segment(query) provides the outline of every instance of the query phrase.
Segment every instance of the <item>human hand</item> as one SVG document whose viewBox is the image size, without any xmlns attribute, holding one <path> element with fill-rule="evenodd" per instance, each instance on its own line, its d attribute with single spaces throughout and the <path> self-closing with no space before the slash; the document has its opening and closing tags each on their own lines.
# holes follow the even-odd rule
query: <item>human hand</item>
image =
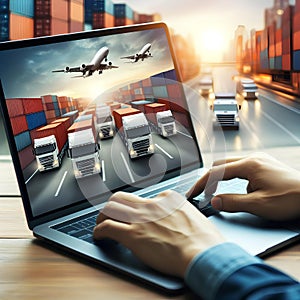
<svg viewBox="0 0 300 300">
<path fill-rule="evenodd" d="M 112 238 L 131 250 L 139 258 L 145 263 L 151 267 L 167 274 L 178 276 L 183 278 L 186 268 L 195 255 L 202 252 L 215 245 L 225 241 L 213 224 L 181 195 L 174 191 L 166 191 L 151 199 L 142 198 L 132 194 L 122 192 L 118 192 L 113 195 L 97 218 L 97 224 L 94 229 L 94 239 Z"/>
<path fill-rule="evenodd" d="M 300 172 L 282 163 L 269 155 L 263 153 L 259 153 L 242 158 L 232 158 L 215 162 L 210 170 L 202 177 L 197 182 L 186 194 L 187 198 L 192 198 L 204 191 L 209 194 L 213 194 L 216 190 L 219 181 L 237 178 L 247 179 L 249 182 L 247 188 L 247 194 L 224 194 L 216 195 L 212 198 L 211 203 L 214 208 L 221 211 L 234 212 L 242 211 L 251 213 L 272 220 L 284 221 L 299 218 L 300 216 Z"/>
</svg>

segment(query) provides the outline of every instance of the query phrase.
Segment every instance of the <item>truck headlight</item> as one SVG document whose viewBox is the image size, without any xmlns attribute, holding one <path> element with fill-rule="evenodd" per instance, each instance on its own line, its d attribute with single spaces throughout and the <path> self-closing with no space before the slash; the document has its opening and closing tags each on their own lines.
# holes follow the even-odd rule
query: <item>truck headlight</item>
<svg viewBox="0 0 300 300">
<path fill-rule="evenodd" d="M 59 162 L 58 159 L 55 159 L 53 162 L 53 167 L 55 167 L 59 166 Z"/>
<path fill-rule="evenodd" d="M 239 116 L 236 116 L 235 119 L 236 122 L 239 122 L 240 120 Z"/>
<path fill-rule="evenodd" d="M 114 135 L 114 131 L 112 130 L 109 131 L 109 136 L 113 136 Z"/>
<path fill-rule="evenodd" d="M 247 96 L 247 92 L 243 92 L 242 94 L 244 98 L 245 97 Z"/>
<path fill-rule="evenodd" d="M 151 153 L 154 153 L 154 144 L 150 144 L 149 149 L 148 147 L 148 151 Z"/>
<path fill-rule="evenodd" d="M 136 156 L 136 152 L 132 147 L 129 152 L 131 158 L 132 157 L 136 157 L 137 155 Z"/>
<path fill-rule="evenodd" d="M 255 96 L 258 97 L 259 93 L 257 92 L 255 92 Z"/>
<path fill-rule="evenodd" d="M 78 170 L 74 170 L 74 174 L 76 178 L 81 177 L 81 172 Z"/>
<path fill-rule="evenodd" d="M 101 130 L 99 133 L 100 140 L 101 139 L 104 137 L 104 136 Z"/>
<path fill-rule="evenodd" d="M 96 163 L 95 166 L 95 172 L 100 172 L 101 170 L 101 168 L 100 163 Z"/>
<path fill-rule="evenodd" d="M 38 161 L 37 165 L 38 167 L 39 172 L 40 171 L 44 171 L 44 169 L 45 169 L 43 165 Z"/>
</svg>

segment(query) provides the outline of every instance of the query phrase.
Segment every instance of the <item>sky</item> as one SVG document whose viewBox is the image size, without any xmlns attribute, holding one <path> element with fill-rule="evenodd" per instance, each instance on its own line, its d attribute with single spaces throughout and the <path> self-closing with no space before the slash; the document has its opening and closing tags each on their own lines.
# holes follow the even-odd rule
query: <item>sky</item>
<svg viewBox="0 0 300 300">
<path fill-rule="evenodd" d="M 38 97 L 49 94 L 61 96 L 67 96 L 75 98 L 87 98 L 91 100 L 98 98 L 103 93 L 116 88 L 174 68 L 170 54 L 167 48 L 168 44 L 163 29 L 156 29 L 143 32 L 128 33 L 123 35 L 106 36 L 90 39 L 55 44 L 43 45 L 36 47 L 23 48 L 15 50 L 3 51 L 0 57 L 0 77 L 3 85 L 6 98 Z M 66 66 L 73 67 L 78 67 L 84 64 L 88 64 L 99 49 L 105 46 L 109 48 L 108 60 L 114 65 L 119 67 L 115 69 L 105 70 L 100 75 L 96 71 L 92 76 L 85 78 L 71 78 L 82 74 L 80 73 L 52 73 L 53 70 L 65 69 Z M 146 43 L 151 43 L 151 53 L 153 57 L 134 63 L 119 57 L 137 54 Z M 103 99 L 104 102 L 109 99 Z"/>
<path fill-rule="evenodd" d="M 157 13 L 161 14 L 163 20 L 178 33 L 182 34 L 191 39 L 191 43 L 195 45 L 196 49 L 201 57 L 201 61 L 208 61 L 221 59 L 222 51 L 228 47 L 228 41 L 233 40 L 234 36 L 234 32 L 238 25 L 244 25 L 249 31 L 254 28 L 260 31 L 264 26 L 264 12 L 265 8 L 273 7 L 274 0 L 188 0 L 181 1 L 167 0 L 153 0 L 149 1 L 133 0 L 112 0 L 116 3 L 127 3 L 131 8 L 140 13 Z M 293 4 L 294 0 L 289 1 Z"/>
</svg>

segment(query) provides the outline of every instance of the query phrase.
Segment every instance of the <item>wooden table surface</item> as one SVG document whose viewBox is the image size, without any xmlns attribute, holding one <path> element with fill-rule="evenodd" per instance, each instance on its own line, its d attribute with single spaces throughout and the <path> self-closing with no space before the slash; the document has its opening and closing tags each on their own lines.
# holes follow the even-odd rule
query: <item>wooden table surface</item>
<svg viewBox="0 0 300 300">
<path fill-rule="evenodd" d="M 167 296 L 146 286 L 137 283 L 117 274 L 88 264 L 77 258 L 55 250 L 46 248 L 42 243 L 37 241 L 27 227 L 22 205 L 21 198 L 11 196 L 19 193 L 14 177 L 6 176 L 13 172 L 10 164 L 0 162 L 0 200 L 0 260 L 1 264 L 0 271 L 0 299 L 10 300 L 17 299 L 44 299 L 90 299 L 123 299 L 192 299 L 196 298 L 188 291 L 180 296 Z M 266 259 L 268 263 L 284 271 L 300 280 L 300 242 L 277 253 Z M 270 153 L 300 170 L 300 146 L 286 149 L 271 149 Z"/>
</svg>

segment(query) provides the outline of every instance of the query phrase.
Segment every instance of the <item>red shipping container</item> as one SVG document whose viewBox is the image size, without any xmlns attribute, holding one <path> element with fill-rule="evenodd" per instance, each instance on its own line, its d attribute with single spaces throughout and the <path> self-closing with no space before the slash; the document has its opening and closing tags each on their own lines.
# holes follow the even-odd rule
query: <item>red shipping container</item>
<svg viewBox="0 0 300 300">
<path fill-rule="evenodd" d="M 151 79 L 149 78 L 142 80 L 142 86 L 145 87 L 151 87 L 152 86 Z"/>
<path fill-rule="evenodd" d="M 93 28 L 96 29 L 112 27 L 114 27 L 115 21 L 115 20 L 114 16 L 105 12 L 96 12 L 98 13 L 93 13 Z"/>
<path fill-rule="evenodd" d="M 55 110 L 47 110 L 49 111 L 45 111 L 45 115 L 48 122 L 49 122 L 50 119 L 56 119 L 56 115 Z"/>
<path fill-rule="evenodd" d="M 269 56 L 270 58 L 274 58 L 275 56 L 275 45 L 270 45 L 269 48 Z"/>
<path fill-rule="evenodd" d="M 291 55 L 289 54 L 283 54 L 282 57 L 282 70 L 289 71 L 291 70 Z"/>
<path fill-rule="evenodd" d="M 20 133 L 28 130 L 28 126 L 27 123 L 26 118 L 23 114 L 23 116 L 19 116 L 10 118 L 13 132 L 14 135 L 18 135 Z"/>
<path fill-rule="evenodd" d="M 69 117 L 65 117 L 67 118 L 61 118 L 57 119 L 51 123 L 63 123 L 64 126 L 65 128 L 66 133 L 71 125 L 72 125 L 71 122 L 73 123 Z"/>
<path fill-rule="evenodd" d="M 24 170 L 29 164 L 35 160 L 35 157 L 33 153 L 33 149 L 32 146 L 29 146 L 20 151 L 18 153 L 19 158 L 22 170 Z"/>
<path fill-rule="evenodd" d="M 63 20 L 54 18 L 51 18 L 49 21 L 51 25 L 51 35 L 61 34 L 68 33 L 69 31 L 69 25 L 67 20 Z"/>
<path fill-rule="evenodd" d="M 291 40 L 289 36 L 288 38 L 284 39 L 283 38 L 282 47 L 282 54 L 290 54 L 291 52 Z"/>
<path fill-rule="evenodd" d="M 300 31 L 300 12 L 298 12 L 298 13 L 294 15 L 293 20 L 293 32 L 296 32 Z"/>
<path fill-rule="evenodd" d="M 23 115 L 24 113 L 23 103 L 21 99 L 15 98 L 17 99 L 10 98 L 12 99 L 7 99 L 6 102 L 8 110 L 8 113 L 10 117 L 13 117 Z"/>
<path fill-rule="evenodd" d="M 94 125 L 94 121 L 91 119 L 87 119 L 89 120 L 85 120 L 78 122 L 73 123 L 72 125 L 67 131 L 68 134 L 71 133 L 86 130 L 90 128 L 92 128 L 94 136 L 95 138 L 96 136 L 96 129 Z"/>
<path fill-rule="evenodd" d="M 23 98 L 22 101 L 23 101 L 23 105 L 25 114 L 29 114 L 37 112 L 43 111 L 43 106 L 42 99 L 40 98 Z"/>
<path fill-rule="evenodd" d="M 84 23 L 82 22 L 72 20 L 70 21 L 69 22 L 69 32 L 79 32 L 84 30 Z"/>
<path fill-rule="evenodd" d="M 166 105 L 166 110 L 169 110 L 170 108 L 170 101 L 166 99 L 159 98 L 157 99 L 158 103 L 162 103 Z"/>
<path fill-rule="evenodd" d="M 118 130 L 122 130 L 122 117 L 131 115 L 141 113 L 140 110 L 132 108 L 123 108 L 114 110 L 112 111 L 115 122 L 115 124 L 118 129 Z"/>
<path fill-rule="evenodd" d="M 178 99 L 183 97 L 181 86 L 181 84 L 168 84 L 167 87 L 168 94 L 170 99 Z"/>
<path fill-rule="evenodd" d="M 45 95 L 40 98 L 42 98 L 42 102 L 45 103 L 53 103 L 54 101 L 53 102 L 53 97 L 57 97 L 56 96 L 50 95 Z"/>
<path fill-rule="evenodd" d="M 44 110 L 46 111 L 50 110 L 54 110 L 55 108 L 54 107 L 54 103 L 45 103 L 44 106 Z"/>
<path fill-rule="evenodd" d="M 36 130 L 31 132 L 31 135 L 32 141 L 37 138 L 42 138 L 47 136 L 54 135 L 56 138 L 57 143 L 59 151 L 60 151 L 67 141 L 67 133 L 66 131 L 63 123 L 51 123 Z"/>
<path fill-rule="evenodd" d="M 296 13 L 300 12 L 300 0 L 296 0 L 295 5 L 295 13 L 298 12 Z"/>
<path fill-rule="evenodd" d="M 153 104 L 149 104 L 145 105 L 145 112 L 147 119 L 151 121 L 152 123 L 156 124 L 157 122 L 156 113 L 158 112 L 165 111 L 166 109 L 166 104 L 160 103 L 151 103 Z"/>
<path fill-rule="evenodd" d="M 300 50 L 300 31 L 296 32 L 294 32 L 293 37 L 293 50 Z"/>
<path fill-rule="evenodd" d="M 282 42 L 277 42 L 275 46 L 275 56 L 281 56 L 282 54 Z"/>
</svg>

